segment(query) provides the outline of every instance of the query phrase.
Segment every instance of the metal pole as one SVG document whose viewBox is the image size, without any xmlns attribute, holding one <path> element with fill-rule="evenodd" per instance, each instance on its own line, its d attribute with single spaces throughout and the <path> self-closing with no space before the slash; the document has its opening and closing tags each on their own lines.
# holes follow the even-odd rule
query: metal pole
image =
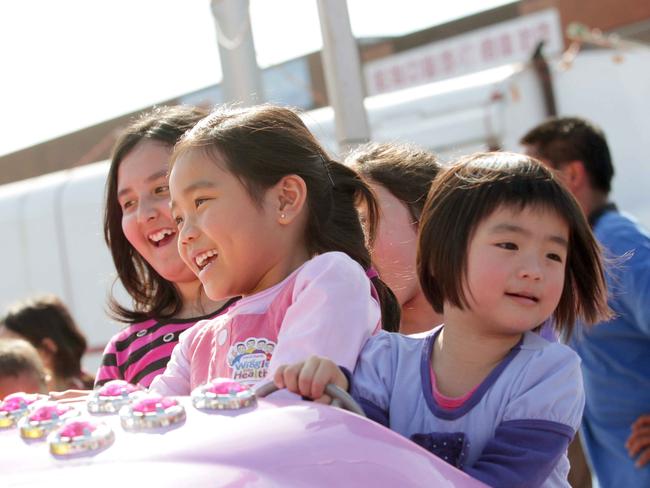
<svg viewBox="0 0 650 488">
<path fill-rule="evenodd" d="M 364 104 L 364 90 L 359 57 L 356 41 L 351 30 L 346 0 L 318 0 L 318 6 L 323 42 L 323 61 L 328 97 L 335 114 L 336 134 L 340 150 L 344 151 L 360 143 L 367 142 L 371 136 Z"/>
<path fill-rule="evenodd" d="M 211 6 L 215 22 L 222 72 L 222 84 L 225 102 L 240 102 L 247 106 L 262 102 L 264 98 L 261 74 L 257 63 L 249 13 L 249 0 L 211 0 Z"/>
</svg>

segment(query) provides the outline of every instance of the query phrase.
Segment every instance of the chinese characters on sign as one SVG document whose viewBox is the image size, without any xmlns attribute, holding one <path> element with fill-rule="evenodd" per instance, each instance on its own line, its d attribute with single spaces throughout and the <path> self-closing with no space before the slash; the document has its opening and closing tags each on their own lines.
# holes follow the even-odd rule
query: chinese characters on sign
<svg viewBox="0 0 650 488">
<path fill-rule="evenodd" d="M 557 54 L 563 50 L 563 41 L 559 16 L 556 10 L 550 9 L 461 35 L 367 63 L 364 67 L 368 95 L 378 94 L 466 74 L 510 63 L 524 61 L 530 58 L 538 42 L 545 40 L 545 54 Z"/>
</svg>

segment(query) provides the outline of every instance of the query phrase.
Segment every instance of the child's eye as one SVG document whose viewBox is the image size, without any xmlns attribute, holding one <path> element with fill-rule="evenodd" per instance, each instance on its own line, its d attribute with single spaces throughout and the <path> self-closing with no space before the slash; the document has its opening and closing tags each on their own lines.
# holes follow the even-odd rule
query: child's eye
<svg viewBox="0 0 650 488">
<path fill-rule="evenodd" d="M 195 206 L 197 208 L 208 200 L 209 199 L 203 198 L 198 198 L 194 200 Z"/>
<path fill-rule="evenodd" d="M 178 229 L 179 229 L 182 227 L 183 219 L 180 217 L 174 217 L 173 219 Z"/>
<path fill-rule="evenodd" d="M 159 186 L 154 189 L 154 193 L 157 194 L 166 194 L 169 192 L 169 188 L 168 185 L 162 185 L 164 186 Z"/>
<path fill-rule="evenodd" d="M 497 243 L 496 246 L 507 250 L 518 250 L 518 246 L 514 243 L 510 242 L 506 242 L 502 243 Z"/>
<path fill-rule="evenodd" d="M 559 255 L 554 253 L 550 253 L 546 255 L 549 259 L 562 263 L 563 261 L 562 257 Z"/>
</svg>

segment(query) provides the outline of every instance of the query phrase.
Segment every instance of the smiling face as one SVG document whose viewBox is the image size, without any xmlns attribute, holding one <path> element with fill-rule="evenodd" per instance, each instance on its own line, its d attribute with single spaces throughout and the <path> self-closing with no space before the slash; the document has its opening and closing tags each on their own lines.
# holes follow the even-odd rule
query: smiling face
<svg viewBox="0 0 650 488">
<path fill-rule="evenodd" d="M 170 177 L 173 214 L 179 230 L 179 251 L 183 259 L 201 281 L 208 297 L 214 300 L 240 295 L 248 295 L 269 287 L 287 277 L 283 270 L 278 269 L 280 261 L 285 258 L 286 250 L 279 235 L 280 229 L 270 191 L 266 192 L 257 206 L 240 180 L 226 169 L 226 164 L 223 160 L 215 161 L 199 150 L 191 150 L 180 157 L 174 164 Z"/>
<path fill-rule="evenodd" d="M 563 290 L 569 234 L 567 223 L 554 212 L 547 209 L 525 208 L 521 211 L 501 206 L 479 224 L 469 244 L 467 260 L 467 273 L 465 291 L 470 307 L 466 312 L 477 319 L 478 325 L 497 333 L 520 333 L 535 328 L 551 315 L 557 306 Z"/>
<path fill-rule="evenodd" d="M 122 210 L 122 229 L 126 238 L 138 253 L 166 280 L 176 283 L 195 281 L 196 278 L 179 256 L 177 249 L 177 236 L 176 227 L 171 217 L 168 184 L 166 177 L 171 148 L 161 143 L 145 140 L 137 145 L 124 157 L 119 166 L 117 178 L 117 191 L 118 201 Z"/>
</svg>

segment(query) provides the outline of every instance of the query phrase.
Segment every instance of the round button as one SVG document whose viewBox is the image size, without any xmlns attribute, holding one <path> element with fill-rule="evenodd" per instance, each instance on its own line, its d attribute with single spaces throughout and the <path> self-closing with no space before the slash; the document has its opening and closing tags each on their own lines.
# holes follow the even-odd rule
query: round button
<svg viewBox="0 0 650 488">
<path fill-rule="evenodd" d="M 191 394 L 193 404 L 197 409 L 218 410 L 232 410 L 239 409 L 254 405 L 256 401 L 255 394 L 251 388 L 236 381 L 228 378 L 216 378 L 205 384 L 194 389 Z"/>
<path fill-rule="evenodd" d="M 123 380 L 111 380 L 90 394 L 87 403 L 87 408 L 90 413 L 117 413 L 120 408 L 144 393 L 143 388 L 138 385 L 134 385 Z"/>
<path fill-rule="evenodd" d="M 109 445 L 114 441 L 114 434 L 110 427 L 104 423 L 91 419 L 75 419 L 67 420 L 60 428 L 50 434 L 47 439 L 51 453 L 56 456 L 65 456 L 100 450 Z"/>
<path fill-rule="evenodd" d="M 19 421 L 18 426 L 22 437 L 28 439 L 38 439 L 42 438 L 61 425 L 65 420 L 79 415 L 79 411 L 68 405 L 47 401 L 39 404 L 24 417 Z"/>
<path fill-rule="evenodd" d="M 168 333 L 163 336 L 163 341 L 166 343 L 170 342 L 175 339 L 175 334 L 173 333 Z"/>
<path fill-rule="evenodd" d="M 6 428 L 13 427 L 18 421 L 22 417 L 27 414 L 29 407 L 39 400 L 47 400 L 47 395 L 37 394 L 29 394 L 22 392 L 18 392 L 8 395 L 0 404 L 0 428 Z"/>
<path fill-rule="evenodd" d="M 145 430 L 171 426 L 183 422 L 186 417 L 185 408 L 175 399 L 154 394 L 149 394 L 133 401 L 132 403 L 121 408 L 119 414 L 122 427 L 126 430 L 132 431 Z"/>
<path fill-rule="evenodd" d="M 148 333 L 147 329 L 142 329 L 144 330 L 141 330 L 136 333 L 136 337 L 142 337 Z"/>
</svg>

